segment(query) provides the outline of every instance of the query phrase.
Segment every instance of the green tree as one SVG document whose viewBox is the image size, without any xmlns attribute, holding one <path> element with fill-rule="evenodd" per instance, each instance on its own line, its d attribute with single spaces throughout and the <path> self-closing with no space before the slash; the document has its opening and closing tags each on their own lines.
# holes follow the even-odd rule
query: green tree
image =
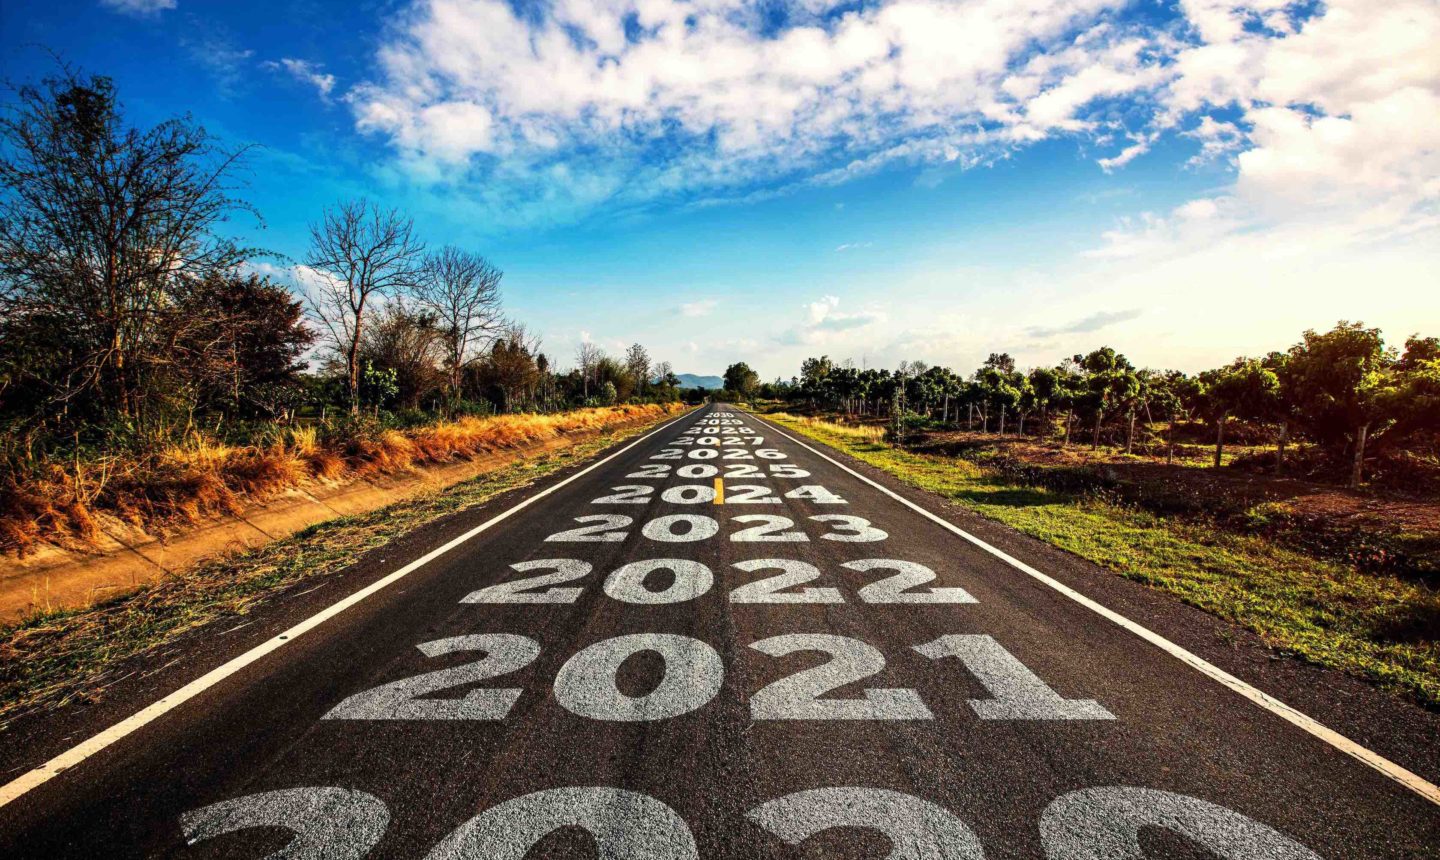
<svg viewBox="0 0 1440 860">
<path fill-rule="evenodd" d="M 1253 420 L 1263 420 L 1275 414 L 1280 390 L 1279 380 L 1274 372 L 1257 359 L 1240 358 L 1227 367 L 1214 371 L 1207 371 L 1207 395 L 1216 428 L 1216 442 L 1213 465 L 1218 468 L 1222 461 L 1225 425 L 1230 415 Z"/>
<path fill-rule="evenodd" d="M 1102 347 L 1082 357 L 1077 356 L 1075 361 L 1086 374 L 1084 394 L 1077 399 L 1077 404 L 1093 418 L 1092 448 L 1098 448 L 1102 425 L 1106 415 L 1118 408 L 1127 408 L 1132 406 L 1140 391 L 1140 383 L 1133 367 L 1125 356 L 1108 347 Z"/>
<path fill-rule="evenodd" d="M 724 382 L 725 388 L 736 393 L 746 400 L 750 399 L 759 384 L 758 374 L 742 361 L 731 365 L 724 371 Z"/>
<path fill-rule="evenodd" d="M 1367 441 L 1377 417 L 1377 407 L 1389 399 L 1379 396 L 1384 387 L 1383 378 L 1394 358 L 1386 350 L 1379 329 L 1365 328 L 1362 323 L 1341 321 L 1331 331 L 1321 334 L 1309 329 L 1289 352 L 1287 375 L 1299 416 L 1308 435 L 1330 450 L 1349 448 L 1353 456 L 1351 485 L 1358 485 Z"/>
</svg>

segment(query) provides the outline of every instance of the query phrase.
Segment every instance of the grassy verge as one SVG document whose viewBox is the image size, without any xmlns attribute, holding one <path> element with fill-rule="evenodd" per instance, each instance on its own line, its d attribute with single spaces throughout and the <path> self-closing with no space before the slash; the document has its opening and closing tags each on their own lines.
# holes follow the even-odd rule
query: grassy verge
<svg viewBox="0 0 1440 860">
<path fill-rule="evenodd" d="M 1440 643 L 1429 620 L 1440 618 L 1440 594 L 1397 577 L 1373 574 L 1271 545 L 1260 538 L 1226 533 L 1197 522 L 1167 518 L 1075 494 L 1008 483 L 968 460 L 905 451 L 884 443 L 878 428 L 852 427 L 776 413 L 769 419 L 894 475 L 905 482 L 962 503 L 978 513 L 1053 544 L 1126 577 L 1170 593 L 1187 602 L 1258 633 L 1273 646 L 1317 664 L 1339 669 L 1411 696 L 1429 708 L 1440 708 Z"/>
<path fill-rule="evenodd" d="M 259 500 L 314 479 L 343 480 L 402 472 L 413 467 L 462 460 L 498 451 L 521 449 L 535 443 L 670 414 L 680 405 L 647 404 L 589 408 L 550 414 L 512 414 L 441 421 L 405 429 L 388 428 L 372 418 L 346 419 L 333 426 L 272 427 L 269 442 L 232 446 L 197 433 L 154 452 L 123 452 L 89 463 L 77 457 L 74 463 L 41 462 L 16 470 L 14 462 L 0 461 L 0 552 L 22 555 L 43 541 L 88 543 L 97 535 L 97 517 L 111 517 L 149 531 L 190 524 L 216 514 L 238 512 L 245 502 Z"/>
<path fill-rule="evenodd" d="M 25 713 L 103 697 L 105 689 L 119 680 L 117 666 L 138 654 L 152 654 L 149 665 L 163 667 L 181 636 L 221 621 L 231 628 L 258 607 L 280 595 L 343 570 L 366 553 L 434 519 L 479 505 L 497 494 L 520 487 L 572 463 L 586 459 L 613 442 L 641 433 L 670 416 L 664 415 L 641 425 L 625 428 L 534 459 L 523 460 L 455 486 L 365 514 L 334 519 L 257 549 L 208 563 L 100 605 L 39 615 L 0 631 L 0 731 Z"/>
</svg>

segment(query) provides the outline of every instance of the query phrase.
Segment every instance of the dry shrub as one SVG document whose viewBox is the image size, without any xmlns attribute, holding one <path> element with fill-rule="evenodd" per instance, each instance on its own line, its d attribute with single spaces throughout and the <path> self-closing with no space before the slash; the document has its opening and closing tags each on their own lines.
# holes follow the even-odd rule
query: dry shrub
<svg viewBox="0 0 1440 860">
<path fill-rule="evenodd" d="M 29 551 L 39 540 L 75 538 L 88 541 L 96 534 L 96 526 L 74 479 L 60 467 L 52 466 L 43 473 L 33 476 L 22 485 L 11 475 L 0 486 L 0 550 L 21 554 Z"/>
<path fill-rule="evenodd" d="M 253 497 L 261 497 L 275 493 L 300 483 L 307 471 L 301 455 L 280 445 L 275 445 L 268 448 L 255 450 L 243 450 L 226 462 L 221 473 L 227 485 L 240 492 Z"/>
<path fill-rule="evenodd" d="M 290 442 L 289 446 L 297 455 L 306 456 L 319 449 L 319 434 L 317 426 L 312 425 L 291 428 L 286 432 Z"/>
<path fill-rule="evenodd" d="M 303 455 L 303 460 L 312 476 L 328 480 L 333 480 L 338 478 L 344 473 L 346 464 L 344 458 L 338 453 L 332 450 L 324 448 L 318 448 L 311 452 Z"/>
</svg>

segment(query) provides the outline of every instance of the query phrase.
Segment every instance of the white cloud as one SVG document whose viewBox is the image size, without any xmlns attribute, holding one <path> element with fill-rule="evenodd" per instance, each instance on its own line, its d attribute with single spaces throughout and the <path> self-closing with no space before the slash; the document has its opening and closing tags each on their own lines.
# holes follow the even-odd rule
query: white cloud
<svg viewBox="0 0 1440 860">
<path fill-rule="evenodd" d="M 1215 249 L 1316 247 L 1314 237 L 1324 236 L 1329 249 L 1355 247 L 1357 253 L 1378 243 L 1422 233 L 1440 241 L 1440 54 L 1432 49 L 1440 39 L 1440 7 L 1429 0 L 1397 0 L 1378 5 L 1359 0 L 1333 0 L 1319 9 L 1282 0 L 1186 0 L 1181 5 L 1199 36 L 1174 51 L 1173 77 L 1155 92 L 1159 126 L 1180 126 L 1201 145 L 1191 165 L 1222 161 L 1234 168 L 1234 186 L 1177 208 L 1168 217 L 1143 214 L 1121 221 L 1088 256 L 1101 259 L 1142 258 L 1157 265 L 1203 251 L 1212 260 Z"/>
<path fill-rule="evenodd" d="M 1237 224 L 1262 211 L 1367 210 L 1368 230 L 1404 230 L 1436 204 L 1440 8 L 1431 0 L 1333 0 L 1323 6 L 1296 0 L 1179 0 L 1180 28 L 1126 22 L 1126 0 L 891 0 L 835 13 L 826 2 L 790 2 L 778 32 L 748 0 L 567 0 L 521 12 L 506 0 L 415 0 L 393 23 L 376 54 L 376 76 L 348 93 L 358 129 L 390 141 L 406 179 L 465 188 L 475 202 L 517 221 L 566 219 L 604 204 L 626 204 L 674 196 L 707 202 L 755 202 L 807 184 L 836 185 L 893 164 L 973 166 L 987 164 L 1033 142 L 1066 135 L 1093 142 L 1097 167 L 1115 172 L 1151 151 L 1166 134 L 1191 138 L 1198 148 L 1191 164 L 1237 171 Z M 943 174 L 927 170 L 920 181 L 933 183 Z"/>
<path fill-rule="evenodd" d="M 712 313 L 718 305 L 718 300 L 710 299 L 702 299 L 692 302 L 684 303 L 679 306 L 679 312 L 681 316 L 692 318 L 706 316 Z"/>
<path fill-rule="evenodd" d="M 243 89 L 253 71 L 254 50 L 237 47 L 223 28 L 203 25 L 181 37 L 180 44 L 193 61 L 206 70 L 214 80 L 220 93 L 228 98 Z"/>
<path fill-rule="evenodd" d="M 569 185 L 584 180 L 589 190 L 574 195 L 577 208 L 614 197 L 639 199 L 698 191 L 719 195 L 752 181 L 785 178 L 834 183 L 894 161 L 977 164 L 1045 135 L 1115 128 L 1115 121 L 1093 105 L 1152 85 L 1161 72 L 1143 37 L 1103 22 L 1125 0 L 982 0 L 961 5 L 929 0 L 901 0 L 833 15 L 792 3 L 784 29 L 768 34 L 758 8 L 743 0 L 562 1 L 539 12 L 518 13 L 506 0 L 429 0 L 409 8 L 378 52 L 379 77 L 349 93 L 360 130 L 388 137 L 411 175 L 427 180 L 450 179 L 462 163 L 478 164 L 531 192 L 571 195 Z M 550 172 L 557 162 L 567 167 L 564 177 Z"/>
<path fill-rule="evenodd" d="M 111 10 L 124 14 L 140 17 L 157 16 L 163 11 L 177 8 L 177 0 L 100 0 L 100 5 Z"/>
<path fill-rule="evenodd" d="M 1025 334 L 1032 338 L 1046 339 L 1065 334 L 1089 334 L 1109 327 L 1113 325 L 1138 318 L 1143 313 L 1139 308 L 1120 311 L 1100 311 L 1070 322 L 1052 326 L 1033 326 L 1026 329 Z"/>
<path fill-rule="evenodd" d="M 1218 120 L 1208 114 L 1200 118 L 1199 126 L 1183 134 L 1201 142 L 1201 149 L 1189 161 L 1190 166 L 1199 166 L 1228 157 L 1244 147 L 1246 140 L 1245 133 L 1232 122 Z"/>
<path fill-rule="evenodd" d="M 875 307 L 853 312 L 839 311 L 841 300 L 831 294 L 804 305 L 805 315 L 800 323 L 785 330 L 776 337 L 777 342 L 784 345 L 819 345 L 840 340 L 849 340 L 887 321 L 887 314 Z"/>
<path fill-rule="evenodd" d="M 278 61 L 267 61 L 262 64 L 267 69 L 284 72 L 294 79 L 314 88 L 323 100 L 328 100 L 336 84 L 335 75 L 320 71 L 321 65 L 307 60 L 291 58 L 283 58 Z"/>
<path fill-rule="evenodd" d="M 835 252 L 843 252 L 858 249 L 868 248 L 873 246 L 873 242 L 852 242 L 850 243 L 842 243 L 835 248 Z"/>
</svg>

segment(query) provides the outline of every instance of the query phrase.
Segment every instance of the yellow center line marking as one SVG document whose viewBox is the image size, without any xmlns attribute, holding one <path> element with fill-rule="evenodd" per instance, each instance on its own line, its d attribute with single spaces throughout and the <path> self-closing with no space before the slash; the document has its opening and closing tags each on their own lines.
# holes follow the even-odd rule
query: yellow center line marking
<svg viewBox="0 0 1440 860">
<path fill-rule="evenodd" d="M 718 477 L 714 479 L 714 489 L 715 493 L 714 504 L 719 505 L 724 505 L 724 487 L 722 478 Z"/>
</svg>

